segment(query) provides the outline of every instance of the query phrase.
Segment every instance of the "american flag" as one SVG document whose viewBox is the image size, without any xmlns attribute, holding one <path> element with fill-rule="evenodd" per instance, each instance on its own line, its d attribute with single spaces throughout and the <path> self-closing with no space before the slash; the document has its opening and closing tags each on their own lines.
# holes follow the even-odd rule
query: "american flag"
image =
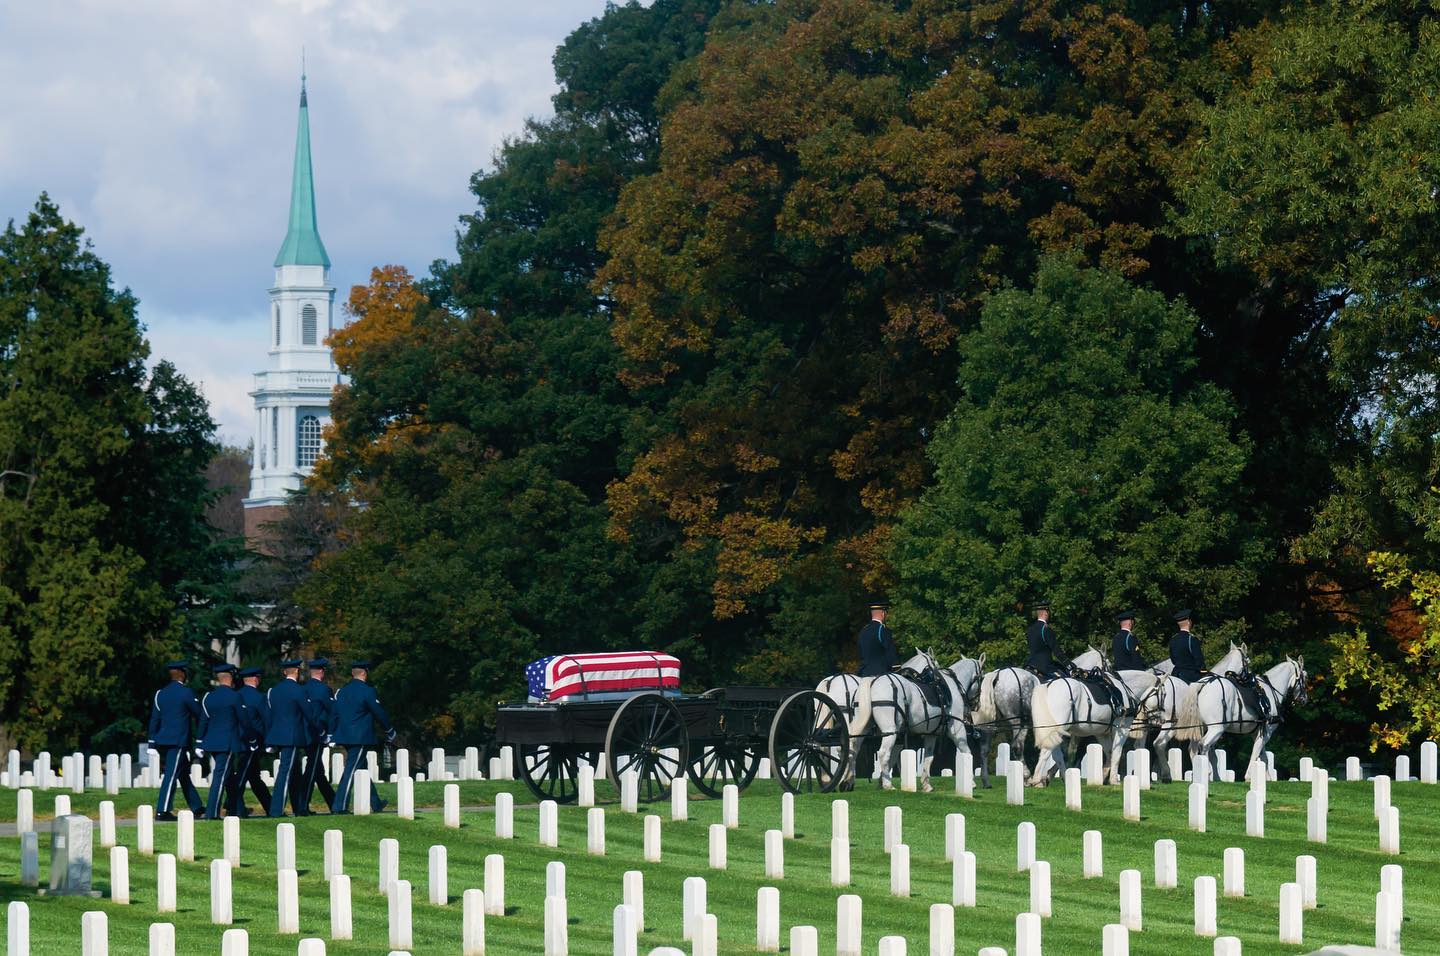
<svg viewBox="0 0 1440 956">
<path fill-rule="evenodd" d="M 530 698 L 541 701 L 552 701 L 577 694 L 604 692 L 678 691 L 680 684 L 680 661 L 674 656 L 645 651 L 615 652 L 548 656 L 527 664 L 525 670 Z"/>
</svg>

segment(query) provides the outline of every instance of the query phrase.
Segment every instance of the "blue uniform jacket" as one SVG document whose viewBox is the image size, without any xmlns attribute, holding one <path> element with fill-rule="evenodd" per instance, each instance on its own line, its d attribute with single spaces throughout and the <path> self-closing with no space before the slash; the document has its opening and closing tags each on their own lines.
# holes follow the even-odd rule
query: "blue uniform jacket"
<svg viewBox="0 0 1440 956">
<path fill-rule="evenodd" d="M 243 683 L 237 690 L 246 707 L 249 720 L 244 733 L 244 741 L 250 749 L 263 748 L 266 744 L 266 730 L 269 719 L 270 709 L 265 694 L 257 688 Z"/>
<path fill-rule="evenodd" d="M 352 679 L 337 692 L 335 699 L 334 719 L 332 731 L 334 742 L 346 746 L 363 746 L 379 743 L 373 727 L 377 721 L 389 735 L 392 731 L 392 726 L 387 714 L 379 702 L 375 690 L 365 681 Z"/>
<path fill-rule="evenodd" d="M 1173 636 L 1169 646 L 1171 660 L 1174 666 L 1172 672 L 1173 676 L 1188 683 L 1192 683 L 1200 679 L 1205 666 L 1202 649 L 1198 640 L 1189 631 L 1180 631 Z"/>
<path fill-rule="evenodd" d="M 333 718 L 334 696 L 328 685 L 323 681 L 311 678 L 300 683 L 311 708 L 309 713 L 311 737 L 311 743 L 317 743 L 330 733 Z"/>
<path fill-rule="evenodd" d="M 149 742 L 156 747 L 187 746 L 191 743 L 191 719 L 199 720 L 202 716 L 200 705 L 193 691 L 187 685 L 173 680 L 154 695 L 148 734 Z"/>
<path fill-rule="evenodd" d="M 242 698 L 233 688 L 222 685 L 209 691 L 201 701 L 202 716 L 197 734 L 200 739 L 199 748 L 208 753 L 240 753 L 246 749 L 243 737 L 250 720 L 247 709 Z"/>
<path fill-rule="evenodd" d="M 863 627 L 857 638 L 859 654 L 861 661 L 860 676 L 878 676 L 889 672 L 892 666 L 898 663 L 898 652 L 894 642 L 893 631 L 880 622 L 872 620 Z"/>
<path fill-rule="evenodd" d="M 307 746 L 311 743 L 312 706 L 303 687 L 295 681 L 285 677 L 269 690 L 267 698 L 270 710 L 265 737 L 266 746 L 280 747 Z"/>
</svg>

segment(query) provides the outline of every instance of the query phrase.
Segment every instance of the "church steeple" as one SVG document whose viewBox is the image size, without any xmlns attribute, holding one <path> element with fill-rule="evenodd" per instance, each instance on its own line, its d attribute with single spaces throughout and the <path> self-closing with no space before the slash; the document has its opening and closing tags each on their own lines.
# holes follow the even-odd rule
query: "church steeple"
<svg viewBox="0 0 1440 956">
<path fill-rule="evenodd" d="M 278 267 L 289 265 L 318 265 L 328 268 L 331 263 L 318 231 L 311 159 L 306 80 L 302 73 L 299 113 L 292 180 L 292 189 L 287 233 L 273 264 Z"/>
</svg>

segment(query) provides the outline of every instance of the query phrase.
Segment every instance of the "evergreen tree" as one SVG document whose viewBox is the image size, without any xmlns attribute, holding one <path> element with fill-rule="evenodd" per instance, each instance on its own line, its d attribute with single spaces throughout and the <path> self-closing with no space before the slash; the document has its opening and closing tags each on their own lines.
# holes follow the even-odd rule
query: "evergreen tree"
<svg viewBox="0 0 1440 956">
<path fill-rule="evenodd" d="M 131 293 L 113 289 L 108 268 L 44 195 L 21 227 L 11 223 L 0 238 L 0 714 L 10 735 L 25 747 L 72 747 L 85 740 L 139 736 L 157 661 L 182 652 L 190 612 L 209 603 L 201 594 L 225 579 L 231 554 L 221 554 L 203 512 L 210 498 L 203 472 L 214 451 L 214 424 L 200 395 L 169 363 L 161 362 L 146 376 L 147 351 Z M 224 621 L 189 634 L 197 643 L 223 633 Z"/>
<path fill-rule="evenodd" d="M 936 482 L 902 518 L 893 556 L 901 584 L 895 624 L 909 639 L 1008 662 L 1024 659 L 1022 608 L 1040 594 L 1053 601 L 1066 655 L 1078 654 L 1089 641 L 1107 649 L 1113 613 L 1130 605 L 1142 609 L 1140 633 L 1152 658 L 1162 657 L 1171 608 L 1184 603 L 1198 607 L 1207 645 L 1243 633 L 1233 615 L 1254 584 L 1268 552 L 1256 529 L 1238 519 L 1249 442 L 1235 430 L 1235 409 L 1225 392 L 1196 377 L 1197 318 L 1186 306 L 1128 284 L 1122 276 L 1050 259 L 1042 264 L 1031 291 L 1006 290 L 989 297 L 976 329 L 958 339 L 960 398 L 928 447 Z"/>
</svg>

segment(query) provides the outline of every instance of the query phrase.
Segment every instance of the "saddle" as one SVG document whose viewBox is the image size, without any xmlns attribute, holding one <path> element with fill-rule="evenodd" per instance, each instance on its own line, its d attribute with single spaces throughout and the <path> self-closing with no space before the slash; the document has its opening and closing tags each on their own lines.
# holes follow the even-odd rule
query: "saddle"
<svg viewBox="0 0 1440 956">
<path fill-rule="evenodd" d="M 1073 668 L 1072 677 L 1085 687 L 1095 705 L 1112 707 L 1116 712 L 1123 711 L 1125 704 L 1124 696 L 1105 672 L 1099 669 L 1085 670 Z"/>
<path fill-rule="evenodd" d="M 912 671 L 906 671 L 906 676 L 910 676 L 924 699 L 930 706 L 948 714 L 950 710 L 952 702 L 948 686 L 935 672 L 927 668 L 924 672 L 917 674 Z"/>
<path fill-rule="evenodd" d="M 1271 702 L 1269 696 L 1260 687 L 1260 677 L 1247 669 L 1238 674 L 1234 672 L 1227 672 L 1227 676 L 1236 688 L 1244 704 L 1268 723 L 1276 719 L 1271 712 Z"/>
</svg>

